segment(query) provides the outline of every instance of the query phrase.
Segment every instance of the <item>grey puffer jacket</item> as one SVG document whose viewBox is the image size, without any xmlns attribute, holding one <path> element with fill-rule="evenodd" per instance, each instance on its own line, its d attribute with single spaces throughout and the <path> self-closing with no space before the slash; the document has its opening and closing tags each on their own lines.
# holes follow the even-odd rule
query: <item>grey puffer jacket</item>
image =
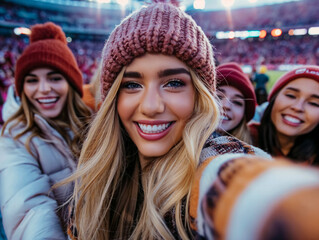
<svg viewBox="0 0 319 240">
<path fill-rule="evenodd" d="M 38 137 L 33 137 L 30 143 L 32 155 L 26 150 L 25 144 L 30 133 L 23 135 L 18 141 L 14 141 L 13 136 L 17 135 L 23 128 L 22 123 L 12 129 L 11 133 L 8 131 L 10 124 L 6 129 L 3 136 L 0 137 L 0 202 L 4 228 L 8 239 L 33 239 L 67 239 L 64 229 L 65 223 L 66 206 L 60 207 L 71 196 L 73 189 L 73 184 L 66 185 L 54 190 L 51 189 L 52 185 L 69 176 L 76 169 L 76 162 L 67 144 L 60 134 L 54 129 L 42 118 L 36 115 L 35 120 L 45 134 L 45 139 Z"/>
</svg>

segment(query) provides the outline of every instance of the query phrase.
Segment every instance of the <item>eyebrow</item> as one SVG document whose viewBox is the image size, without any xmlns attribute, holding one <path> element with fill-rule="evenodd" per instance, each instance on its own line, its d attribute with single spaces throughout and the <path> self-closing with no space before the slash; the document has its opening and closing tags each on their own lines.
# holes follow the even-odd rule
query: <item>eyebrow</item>
<svg viewBox="0 0 319 240">
<path fill-rule="evenodd" d="M 191 76 L 189 71 L 187 69 L 183 68 L 174 68 L 170 69 L 166 69 L 161 71 L 159 71 L 158 75 L 160 78 L 173 75 L 182 74 L 186 74 L 190 76 Z M 123 77 L 134 78 L 142 78 L 142 74 L 138 72 L 130 71 L 132 72 L 125 72 L 123 76 Z"/>
<path fill-rule="evenodd" d="M 295 91 L 296 92 L 300 92 L 300 90 L 292 87 L 288 87 L 285 89 Z M 316 98 L 318 98 L 319 100 L 319 95 L 315 94 L 312 94 L 311 97 Z"/>
<path fill-rule="evenodd" d="M 125 72 L 123 76 L 123 77 L 134 78 L 142 78 L 142 75 L 138 72 Z"/>
<path fill-rule="evenodd" d="M 163 77 L 179 74 L 186 74 L 190 76 L 191 76 L 189 71 L 187 69 L 183 68 L 174 68 L 170 69 L 166 69 L 162 71 L 159 72 L 158 75 L 160 78 Z"/>
</svg>

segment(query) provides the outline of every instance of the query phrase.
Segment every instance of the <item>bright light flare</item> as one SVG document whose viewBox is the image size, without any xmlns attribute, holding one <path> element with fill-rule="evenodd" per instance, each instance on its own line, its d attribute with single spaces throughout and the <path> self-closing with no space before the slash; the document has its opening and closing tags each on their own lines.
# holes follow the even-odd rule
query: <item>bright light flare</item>
<svg viewBox="0 0 319 240">
<path fill-rule="evenodd" d="M 222 3 L 225 8 L 231 8 L 233 6 L 234 2 L 234 0 L 222 0 Z"/>
<path fill-rule="evenodd" d="M 282 30 L 278 28 L 277 29 L 273 29 L 271 32 L 271 35 L 274 37 L 278 37 L 282 35 Z"/>
<path fill-rule="evenodd" d="M 205 9 L 205 0 L 195 0 L 193 3 L 194 8 L 197 9 Z"/>
<path fill-rule="evenodd" d="M 123 7 L 124 7 L 128 4 L 129 0 L 117 0 L 118 4 L 119 4 Z"/>
<path fill-rule="evenodd" d="M 311 35 L 319 35 L 319 27 L 312 27 L 308 29 L 308 34 Z"/>
<path fill-rule="evenodd" d="M 22 35 L 20 34 L 29 35 L 31 34 L 31 30 L 29 28 L 23 27 L 17 27 L 19 28 L 14 28 L 14 30 L 13 30 L 16 35 Z"/>
<path fill-rule="evenodd" d="M 267 31 L 265 30 L 261 30 L 259 35 L 259 39 L 260 38 L 262 39 L 266 37 L 267 33 Z"/>
</svg>

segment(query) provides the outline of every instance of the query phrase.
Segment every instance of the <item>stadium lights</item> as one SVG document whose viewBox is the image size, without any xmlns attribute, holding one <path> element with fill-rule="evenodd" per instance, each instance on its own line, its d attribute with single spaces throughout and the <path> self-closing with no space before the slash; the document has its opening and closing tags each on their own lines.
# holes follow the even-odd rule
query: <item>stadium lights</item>
<svg viewBox="0 0 319 240">
<path fill-rule="evenodd" d="M 260 35 L 260 31 L 256 30 L 252 31 L 227 31 L 225 32 L 221 31 L 216 33 L 216 38 L 219 39 L 232 39 L 237 38 L 244 39 L 248 38 L 259 37 Z"/>
<path fill-rule="evenodd" d="M 128 0 L 117 0 L 117 3 L 121 5 L 123 7 L 124 7 L 128 4 Z"/>
<path fill-rule="evenodd" d="M 205 0 L 195 0 L 193 3 L 193 7 L 196 9 L 204 9 L 205 7 Z"/>
<path fill-rule="evenodd" d="M 271 32 L 271 35 L 274 37 L 278 37 L 282 35 L 282 30 L 278 28 L 277 29 L 273 29 Z"/>
<path fill-rule="evenodd" d="M 31 30 L 29 28 L 23 27 L 17 27 L 19 28 L 14 28 L 14 34 L 19 35 L 23 34 L 25 35 L 29 35 L 31 34 Z"/>
<path fill-rule="evenodd" d="M 260 38 L 262 39 L 266 37 L 267 33 L 267 31 L 265 30 L 261 30 L 259 35 L 259 39 Z"/>
<path fill-rule="evenodd" d="M 223 6 L 227 8 L 231 8 L 233 5 L 234 4 L 234 0 L 222 0 L 222 2 Z"/>
<path fill-rule="evenodd" d="M 319 27 L 312 27 L 308 29 L 308 34 L 311 35 L 319 35 Z"/>
<path fill-rule="evenodd" d="M 296 35 L 306 35 L 307 33 L 307 29 L 305 28 L 301 28 L 303 29 L 290 29 L 288 32 L 288 33 L 290 36 L 294 35 L 298 36 Z"/>
</svg>

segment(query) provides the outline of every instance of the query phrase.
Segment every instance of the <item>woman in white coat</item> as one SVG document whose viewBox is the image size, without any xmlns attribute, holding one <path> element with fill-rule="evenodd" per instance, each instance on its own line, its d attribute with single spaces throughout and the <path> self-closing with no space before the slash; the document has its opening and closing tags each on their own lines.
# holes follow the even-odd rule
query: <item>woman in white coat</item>
<svg viewBox="0 0 319 240">
<path fill-rule="evenodd" d="M 69 176 L 75 169 L 85 131 L 91 112 L 81 100 L 82 92 L 82 76 L 75 59 L 67 44 L 65 35 L 60 27 L 52 23 L 34 25 L 31 30 L 30 43 L 16 63 L 15 82 L 16 94 L 21 98 L 21 106 L 4 124 L 1 132 L 0 143 L 0 202 L 4 228 L 8 239 L 66 239 L 65 220 L 67 215 L 65 203 L 72 193 L 73 189 L 73 183 L 53 190 L 52 185 Z"/>
</svg>

